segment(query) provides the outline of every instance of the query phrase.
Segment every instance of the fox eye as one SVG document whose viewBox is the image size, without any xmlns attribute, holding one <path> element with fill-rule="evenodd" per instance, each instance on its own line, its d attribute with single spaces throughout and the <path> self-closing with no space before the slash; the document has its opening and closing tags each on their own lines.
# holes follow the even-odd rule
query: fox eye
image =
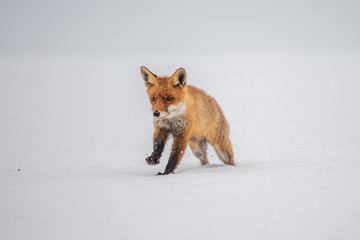
<svg viewBox="0 0 360 240">
<path fill-rule="evenodd" d="M 169 97 L 165 100 L 167 100 L 169 102 L 173 100 L 175 98 Z"/>
<path fill-rule="evenodd" d="M 155 97 L 152 97 L 151 100 L 152 101 L 154 102 L 155 101 Z"/>
</svg>

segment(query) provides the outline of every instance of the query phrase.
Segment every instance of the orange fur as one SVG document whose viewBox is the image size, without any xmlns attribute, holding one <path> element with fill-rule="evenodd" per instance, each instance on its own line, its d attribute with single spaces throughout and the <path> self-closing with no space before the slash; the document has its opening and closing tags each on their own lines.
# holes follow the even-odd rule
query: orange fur
<svg viewBox="0 0 360 240">
<path fill-rule="evenodd" d="M 152 165 L 158 163 L 165 144 L 170 134 L 174 137 L 170 158 L 167 166 L 163 174 L 173 173 L 179 164 L 187 146 L 189 144 L 195 156 L 199 158 L 202 164 L 204 165 L 209 163 L 206 154 L 206 149 L 207 143 L 213 145 L 216 152 L 220 159 L 226 164 L 235 165 L 231 142 L 229 138 L 229 125 L 221 109 L 215 99 L 208 95 L 204 91 L 192 86 L 186 85 L 186 71 L 182 68 L 178 69 L 171 77 L 158 77 L 144 67 L 141 67 L 141 72 L 147 87 L 147 93 L 151 102 L 154 115 L 154 124 L 155 130 L 153 138 L 154 146 L 154 151 L 151 156 L 146 159 L 147 163 Z"/>
</svg>

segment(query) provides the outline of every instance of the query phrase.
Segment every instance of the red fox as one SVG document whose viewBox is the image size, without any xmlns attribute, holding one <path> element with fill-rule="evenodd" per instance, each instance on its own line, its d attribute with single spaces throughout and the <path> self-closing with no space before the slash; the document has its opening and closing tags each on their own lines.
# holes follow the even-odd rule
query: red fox
<svg viewBox="0 0 360 240">
<path fill-rule="evenodd" d="M 201 164 L 205 165 L 209 163 L 207 156 L 207 143 L 210 143 L 214 148 L 220 160 L 226 164 L 235 166 L 232 147 L 229 137 L 229 125 L 221 109 L 215 99 L 208 95 L 204 91 L 192 86 L 187 85 L 187 75 L 185 69 L 180 68 L 170 77 L 158 77 L 146 68 L 142 66 L 140 70 L 145 83 L 147 93 L 152 106 L 152 110 L 154 118 L 153 122 L 155 130 L 153 136 L 153 152 L 146 160 L 147 164 L 152 165 L 158 164 L 166 142 L 171 134 L 174 139 L 170 156 L 168 163 L 163 173 L 159 172 L 158 175 L 166 175 L 174 172 L 181 160 L 188 144 L 196 157 L 200 159 Z"/>
</svg>

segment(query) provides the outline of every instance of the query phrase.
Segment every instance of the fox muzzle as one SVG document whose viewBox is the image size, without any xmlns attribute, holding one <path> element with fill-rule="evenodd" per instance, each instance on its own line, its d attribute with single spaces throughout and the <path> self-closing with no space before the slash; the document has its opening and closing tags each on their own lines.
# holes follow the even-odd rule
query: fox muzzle
<svg viewBox="0 0 360 240">
<path fill-rule="evenodd" d="M 157 110 L 156 109 L 153 113 L 154 118 L 155 117 L 159 117 L 160 116 L 160 112 Z"/>
</svg>

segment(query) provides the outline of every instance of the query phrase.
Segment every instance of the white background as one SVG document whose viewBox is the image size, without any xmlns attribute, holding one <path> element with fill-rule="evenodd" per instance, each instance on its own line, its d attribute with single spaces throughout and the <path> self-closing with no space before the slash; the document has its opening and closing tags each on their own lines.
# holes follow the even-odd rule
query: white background
<svg viewBox="0 0 360 240">
<path fill-rule="evenodd" d="M 354 1 L 74 1 L 1 1 L 0 9 L 0 238 L 8 240 L 35 239 L 190 239 L 358 239 L 360 235 L 360 175 L 360 62 L 359 3 Z M 167 162 L 170 144 L 166 147 L 160 166 L 146 166 L 145 159 L 152 151 L 152 118 L 150 106 L 139 70 L 142 64 L 158 75 L 170 75 L 180 66 L 187 70 L 189 84 L 202 88 L 217 99 L 229 122 L 237 167 L 224 166 L 211 148 L 208 153 L 211 165 L 201 167 L 199 161 L 188 149 L 175 174 L 168 176 L 154 176 L 159 171 L 163 171 Z"/>
</svg>

